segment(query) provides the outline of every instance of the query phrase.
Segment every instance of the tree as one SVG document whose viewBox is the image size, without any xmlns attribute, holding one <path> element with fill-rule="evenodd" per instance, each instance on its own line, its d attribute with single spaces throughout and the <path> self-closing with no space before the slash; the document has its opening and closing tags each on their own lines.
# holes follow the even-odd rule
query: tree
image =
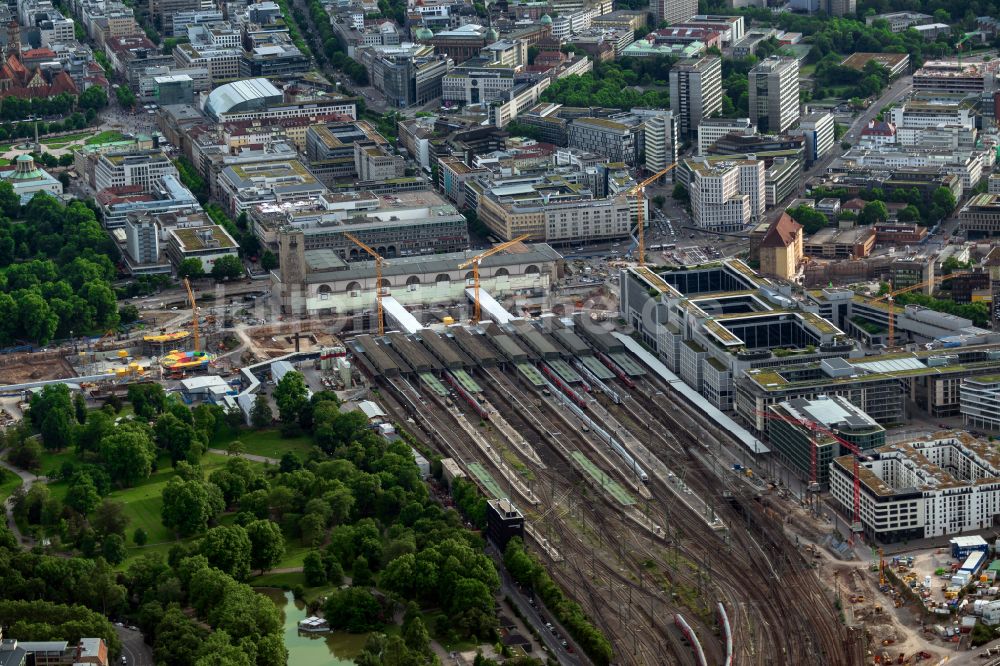
<svg viewBox="0 0 1000 666">
<path fill-rule="evenodd" d="M 674 200 L 685 203 L 689 201 L 689 193 L 686 187 L 681 183 L 676 183 L 673 189 L 671 195 Z"/>
<path fill-rule="evenodd" d="M 244 274 L 244 268 L 241 260 L 235 255 L 226 255 L 216 260 L 213 265 L 211 273 L 212 277 L 218 281 L 222 281 L 242 277 Z"/>
<path fill-rule="evenodd" d="M 121 563 L 125 558 L 127 554 L 124 539 L 118 534 L 109 534 L 103 539 L 101 549 L 102 555 L 109 564 L 115 566 Z"/>
<path fill-rule="evenodd" d="M 82 472 L 77 472 L 70 481 L 65 498 L 65 503 L 83 515 L 87 515 L 97 507 L 100 502 L 100 496 L 94 483 L 90 475 Z"/>
<path fill-rule="evenodd" d="M 157 445 L 168 452 L 174 465 L 181 461 L 186 461 L 192 464 L 197 464 L 205 448 L 201 435 L 192 425 L 184 422 L 172 413 L 164 413 L 158 418 L 154 427 L 154 432 Z"/>
<path fill-rule="evenodd" d="M 185 480 L 174 476 L 167 484 L 162 493 L 161 519 L 165 527 L 172 528 L 183 536 L 190 536 L 205 530 L 210 522 L 225 508 L 222 494 L 216 486 L 197 479 Z"/>
<path fill-rule="evenodd" d="M 174 605 L 166 611 L 162 619 L 156 627 L 155 635 L 156 639 L 154 646 L 154 663 L 169 666 L 189 666 L 195 663 L 196 657 L 208 633 L 203 630 L 178 607 Z"/>
<path fill-rule="evenodd" d="M 300 414 L 308 400 L 308 389 L 303 375 L 295 370 L 285 374 L 278 383 L 274 391 L 274 398 L 279 410 L 280 419 L 283 423 L 290 424 L 298 422 Z"/>
<path fill-rule="evenodd" d="M 129 108 L 133 107 L 136 103 L 136 99 L 135 95 L 129 87 L 121 84 L 116 90 L 116 95 L 118 102 L 122 107 Z"/>
<path fill-rule="evenodd" d="M 199 258 L 186 258 L 180 262 L 177 269 L 178 278 L 187 278 L 194 279 L 202 277 L 205 275 L 203 263 Z"/>
<path fill-rule="evenodd" d="M 154 383 L 134 384 L 129 386 L 127 397 L 133 408 L 134 413 L 144 419 L 151 420 L 164 411 L 167 405 L 166 394 L 162 385 Z"/>
<path fill-rule="evenodd" d="M 901 222 L 912 222 L 920 220 L 920 212 L 914 205 L 910 204 L 897 213 L 897 219 Z"/>
<path fill-rule="evenodd" d="M 666 198 L 662 195 L 657 195 L 653 197 L 653 202 L 657 208 L 662 209 L 666 202 Z"/>
<path fill-rule="evenodd" d="M 131 487 L 138 481 L 149 477 L 155 457 L 153 445 L 147 433 L 135 428 L 123 429 L 119 428 L 102 439 L 100 446 L 100 453 L 111 478 L 126 487 Z"/>
<path fill-rule="evenodd" d="M 106 107 L 108 103 L 107 95 L 104 89 L 100 86 L 91 86 L 78 97 L 77 104 L 80 109 L 91 109 L 100 110 Z"/>
<path fill-rule="evenodd" d="M 250 416 L 253 427 L 260 429 L 271 425 L 273 421 L 273 413 L 267 396 L 262 393 L 258 393 L 254 401 Z"/>
<path fill-rule="evenodd" d="M 199 552 L 206 557 L 211 565 L 228 574 L 237 580 L 244 580 L 249 577 L 251 566 L 251 557 L 252 545 L 246 529 L 237 525 L 215 527 L 207 531 L 199 546 Z"/>
<path fill-rule="evenodd" d="M 271 250 L 265 250 L 261 257 L 261 267 L 266 271 L 270 271 L 278 267 L 278 257 Z"/>
<path fill-rule="evenodd" d="M 45 416 L 41 426 L 41 434 L 43 443 L 46 449 L 55 450 L 60 450 L 72 443 L 73 434 L 71 423 L 74 417 L 70 411 L 60 409 L 49 411 Z"/>
<path fill-rule="evenodd" d="M 808 206 L 803 206 L 787 209 L 787 213 L 797 222 L 803 226 L 805 233 L 812 234 L 826 226 L 829 221 L 825 215 Z"/>
<path fill-rule="evenodd" d="M 121 324 L 128 324 L 133 323 L 139 320 L 140 316 L 138 308 L 134 305 L 130 304 L 126 304 L 119 309 L 119 320 Z"/>
<path fill-rule="evenodd" d="M 87 409 L 86 400 L 82 392 L 77 392 L 73 398 L 73 404 L 75 416 L 78 424 L 84 424 L 87 417 Z"/>
<path fill-rule="evenodd" d="M 234 440 L 227 445 L 227 455 L 234 456 L 238 456 L 244 453 L 245 449 L 243 443 L 239 440 Z"/>
<path fill-rule="evenodd" d="M 133 541 L 137 546 L 141 547 L 145 545 L 148 541 L 148 534 L 143 527 L 137 527 L 133 534 Z"/>
<path fill-rule="evenodd" d="M 368 590 L 356 587 L 351 587 L 346 589 L 334 591 L 327 599 L 324 608 L 324 613 L 332 628 L 353 633 L 362 633 L 376 629 L 380 626 L 379 617 L 381 609 L 378 602 Z"/>
<path fill-rule="evenodd" d="M 274 567 L 284 555 L 285 551 L 284 536 L 276 523 L 268 520 L 258 520 L 246 525 L 246 532 L 251 542 L 251 566 L 255 569 L 259 569 L 262 576 L 265 571 Z"/>
<path fill-rule="evenodd" d="M 124 504 L 107 498 L 105 498 L 97 508 L 90 522 L 97 534 L 102 535 L 116 534 L 123 535 L 130 519 L 125 515 L 124 508 Z"/>
<path fill-rule="evenodd" d="M 872 225 L 888 220 L 888 211 L 886 205 L 881 201 L 876 200 L 866 204 L 861 213 L 858 220 L 859 224 L 864 225 Z"/>
<path fill-rule="evenodd" d="M 322 556 L 318 551 L 314 550 L 308 553 L 304 559 L 303 564 L 303 572 L 307 586 L 314 587 L 325 585 L 328 581 L 326 568 Z"/>
<path fill-rule="evenodd" d="M 954 195 L 951 190 L 945 187 L 939 187 L 934 192 L 932 196 L 933 204 L 943 210 L 946 215 L 950 214 L 954 209 L 957 203 Z"/>
</svg>

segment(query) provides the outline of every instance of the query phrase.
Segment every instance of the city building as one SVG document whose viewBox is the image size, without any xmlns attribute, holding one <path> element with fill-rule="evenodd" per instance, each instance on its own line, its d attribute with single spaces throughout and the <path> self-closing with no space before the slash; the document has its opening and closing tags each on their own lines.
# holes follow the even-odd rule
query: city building
<svg viewBox="0 0 1000 666">
<path fill-rule="evenodd" d="M 910 245 L 915 246 L 923 242 L 928 234 L 927 228 L 917 223 L 896 222 L 877 223 L 874 227 L 876 237 L 875 241 L 877 245 L 902 247 Z"/>
<path fill-rule="evenodd" d="M 280 120 L 290 118 L 314 117 L 325 114 L 338 114 L 350 119 L 356 119 L 356 106 L 353 98 L 335 94 L 327 94 L 297 99 L 285 99 L 285 95 L 266 79 L 256 78 L 228 83 L 215 88 L 205 99 L 203 110 L 208 118 L 219 123 L 246 120 Z"/>
<path fill-rule="evenodd" d="M 716 143 L 719 139 L 730 134 L 743 134 L 756 135 L 756 129 L 750 118 L 705 118 L 697 125 L 698 155 L 707 155 L 709 147 Z"/>
<path fill-rule="evenodd" d="M 770 56 L 760 62 L 750 70 L 748 87 L 750 119 L 762 132 L 781 133 L 793 126 L 799 119 L 799 68 L 797 59 L 776 56 Z"/>
<path fill-rule="evenodd" d="M 975 109 L 965 100 L 963 95 L 958 98 L 940 99 L 932 101 L 916 100 L 909 100 L 900 105 L 892 107 L 889 112 L 889 120 L 897 129 L 901 142 L 905 143 L 906 131 L 914 132 L 921 129 L 956 125 L 972 129 L 976 126 Z"/>
<path fill-rule="evenodd" d="M 874 62 L 886 68 L 889 72 L 890 78 L 894 78 L 906 73 L 909 66 L 909 54 L 885 53 L 878 53 L 856 52 L 842 61 L 841 66 L 850 68 L 859 71 L 863 71 L 864 67 L 870 62 Z"/>
<path fill-rule="evenodd" d="M 952 31 L 951 25 L 944 23 L 931 23 L 914 27 L 913 28 L 924 40 L 931 41 L 935 40 L 940 35 L 950 35 Z"/>
<path fill-rule="evenodd" d="M 623 162 L 634 167 L 643 151 L 643 133 L 641 123 L 628 124 L 605 118 L 581 117 L 573 120 L 568 127 L 568 145 L 573 148 L 577 148 L 605 156 L 612 162 Z"/>
<path fill-rule="evenodd" d="M 623 57 L 651 57 L 668 56 L 680 59 L 686 59 L 695 58 L 703 54 L 705 47 L 702 42 L 680 43 L 673 44 L 667 43 L 656 43 L 646 37 L 633 42 L 618 53 Z"/>
<path fill-rule="evenodd" d="M 196 197 L 182 185 L 176 176 L 168 175 L 159 179 L 154 185 L 151 192 L 143 193 L 140 186 L 99 191 L 95 199 L 101 212 L 102 223 L 108 230 L 121 229 L 124 225 L 130 214 L 147 214 L 151 215 L 180 214 L 193 211 L 201 211 L 201 207 Z"/>
<path fill-rule="evenodd" d="M 734 43 L 731 47 L 732 56 L 736 58 L 744 58 L 751 55 L 756 55 L 757 49 L 762 43 L 769 39 L 777 37 L 777 30 L 770 28 L 753 28 L 745 33 L 742 39 Z"/>
<path fill-rule="evenodd" d="M 658 173 L 677 161 L 679 143 L 676 119 L 672 111 L 656 109 L 643 109 L 633 108 L 632 113 L 643 116 L 643 137 L 645 156 L 645 169 L 651 173 Z M 667 173 L 667 180 L 673 181 L 673 171 Z"/>
<path fill-rule="evenodd" d="M 878 148 L 887 145 L 894 145 L 896 142 L 896 128 L 894 124 L 890 122 L 871 120 L 862 130 L 859 142 L 859 145 L 866 148 Z"/>
<path fill-rule="evenodd" d="M 76 95 L 79 91 L 69 74 L 61 69 L 44 68 L 36 64 L 30 69 L 25 65 L 21 48 L 20 29 L 17 21 L 12 21 L 7 27 L 7 44 L 3 54 L 3 62 L 0 66 L 0 98 L 13 97 L 25 99 L 50 97 L 64 93 Z"/>
<path fill-rule="evenodd" d="M 129 265 L 134 266 L 145 264 L 155 264 L 160 258 L 160 227 L 152 216 L 140 214 L 135 214 L 127 216 L 124 227 L 124 232 L 126 239 L 126 254 Z"/>
<path fill-rule="evenodd" d="M 1000 458 L 989 443 L 978 440 L 966 433 L 953 434 L 891 444 L 876 449 L 860 462 L 861 524 L 866 540 L 882 543 L 895 543 L 982 530 L 992 527 L 1000 505 Z M 847 515 L 852 515 L 854 503 L 854 457 L 849 455 L 834 459 L 830 467 L 830 489 L 832 497 Z"/>
<path fill-rule="evenodd" d="M 856 13 L 856 0 L 821 0 L 828 14 L 835 17 L 852 16 Z"/>
<path fill-rule="evenodd" d="M 696 226 L 714 231 L 727 232 L 742 232 L 751 224 L 759 220 L 763 215 L 766 203 L 765 170 L 764 162 L 760 160 L 739 160 L 711 163 L 703 159 L 684 160 L 693 175 L 689 190 L 693 221 Z"/>
<path fill-rule="evenodd" d="M 424 42 L 433 46 L 437 54 L 446 56 L 457 64 L 479 55 L 484 47 L 490 42 L 487 28 L 470 22 L 455 29 L 441 31 L 423 39 L 418 38 L 418 41 Z"/>
<path fill-rule="evenodd" d="M 913 75 L 912 83 L 914 91 L 928 91 L 950 93 L 981 93 L 995 90 L 996 62 L 952 61 L 937 60 L 925 62 Z"/>
<path fill-rule="evenodd" d="M 646 38 L 655 44 L 678 45 L 684 45 L 697 43 L 702 44 L 704 48 L 721 48 L 721 33 L 713 28 L 693 27 L 670 27 L 651 32 Z"/>
<path fill-rule="evenodd" d="M 487 521 L 487 536 L 499 550 L 503 550 L 512 538 L 524 538 L 524 517 L 508 498 L 488 500 Z"/>
<path fill-rule="evenodd" d="M 314 175 L 330 187 L 339 178 L 358 178 L 358 166 L 355 157 L 355 147 L 386 146 L 387 142 L 368 121 L 358 121 L 311 124 L 306 131 L 305 152 L 310 168 Z"/>
<path fill-rule="evenodd" d="M 403 157 L 389 153 L 384 145 L 363 145 L 357 142 L 354 146 L 354 156 L 355 168 L 359 181 L 387 181 L 405 176 L 405 161 Z"/>
<path fill-rule="evenodd" d="M 796 222 L 785 212 L 769 226 L 760 241 L 757 251 L 761 274 L 765 276 L 776 277 L 787 280 L 792 280 L 798 272 L 798 268 L 803 259 L 803 239 L 802 226 Z"/>
<path fill-rule="evenodd" d="M 811 428 L 808 424 L 813 424 L 852 444 L 864 452 L 885 445 L 885 429 L 867 414 L 840 396 L 821 396 L 813 399 L 796 398 L 771 405 L 767 410 L 771 418 L 767 422 L 767 430 L 770 447 L 804 480 L 813 481 L 813 473 L 819 488 L 826 487 L 830 481 L 830 471 L 832 459 L 849 454 L 849 449 L 838 440 L 825 432 Z"/>
<path fill-rule="evenodd" d="M 835 260 L 846 259 L 858 259 L 868 257 L 874 248 L 876 241 L 876 232 L 871 226 L 846 226 L 831 226 L 820 229 L 806 239 L 804 245 L 804 254 L 810 257 Z"/>
<path fill-rule="evenodd" d="M 681 23 L 689 20 L 697 14 L 698 10 L 698 5 L 697 0 L 653 0 L 650 5 L 654 18 L 654 22 L 658 25 L 664 22 L 671 24 Z"/>
<path fill-rule="evenodd" d="M 219 10 L 215 9 L 208 10 L 202 9 L 193 9 L 195 10 L 182 11 L 174 13 L 169 24 L 163 26 L 164 30 L 164 36 L 176 36 L 187 35 L 188 27 L 195 26 L 207 25 L 222 22 L 224 19 L 223 13 Z"/>
<path fill-rule="evenodd" d="M 1000 195 L 984 193 L 972 196 L 961 209 L 959 215 L 960 229 L 968 234 L 969 239 L 1000 236 Z"/>
<path fill-rule="evenodd" d="M 108 189 L 136 186 L 140 188 L 139 192 L 150 193 L 157 182 L 165 176 L 179 177 L 177 169 L 163 151 L 158 149 L 121 152 L 114 151 L 101 154 L 96 161 L 94 173 L 94 186 L 98 192 Z"/>
<path fill-rule="evenodd" d="M 180 104 L 191 104 L 194 99 L 194 83 L 192 77 L 186 74 L 178 74 L 153 77 L 154 87 L 153 99 L 159 104 L 163 105 Z"/>
<path fill-rule="evenodd" d="M 669 71 L 671 110 L 677 119 L 679 136 L 685 139 L 693 139 L 697 137 L 698 128 L 703 119 L 722 112 L 722 98 L 721 59 L 716 56 L 706 56 L 696 59 L 687 59 L 677 62 Z"/>
<path fill-rule="evenodd" d="M 805 163 L 809 167 L 829 152 L 835 143 L 834 120 L 833 115 L 828 112 L 813 112 L 801 116 L 798 128 L 791 132 L 802 135 L 805 141 Z"/>
<path fill-rule="evenodd" d="M 871 25 L 878 20 L 885 20 L 889 25 L 891 31 L 895 33 L 904 32 L 908 27 L 923 25 L 933 22 L 933 16 L 916 12 L 894 12 L 892 13 L 876 14 L 865 18 L 866 24 Z"/>
<path fill-rule="evenodd" d="M 320 195 L 326 192 L 326 187 L 297 159 L 285 159 L 285 160 L 227 166 L 219 173 L 218 180 L 219 197 L 233 218 L 258 203 L 273 202 L 279 203 L 286 200 Z"/>
<path fill-rule="evenodd" d="M 400 193 L 389 198 L 380 197 L 369 192 L 359 192 L 339 194 L 328 193 L 315 197 L 287 200 L 283 202 L 257 204 L 247 211 L 254 234 L 264 247 L 277 252 L 282 228 L 301 230 L 305 251 L 331 249 L 342 260 L 351 262 L 367 258 L 367 254 L 343 234 L 347 231 L 386 257 L 392 258 L 460 251 L 468 247 L 469 238 L 466 220 L 455 207 L 442 200 L 436 193 L 426 190 Z"/>
<path fill-rule="evenodd" d="M 774 207 L 798 191 L 801 184 L 802 166 L 801 161 L 791 158 L 781 157 L 775 159 L 765 171 L 765 201 L 767 207 Z"/>
<path fill-rule="evenodd" d="M 970 428 L 981 431 L 995 432 L 1000 430 L 1000 375 L 973 377 L 963 379 L 960 388 L 960 410 L 965 425 Z"/>
<path fill-rule="evenodd" d="M 960 151 L 929 149 L 914 147 L 894 147 L 884 145 L 877 149 L 860 146 L 848 150 L 843 156 L 832 161 L 828 169 L 828 173 L 859 173 L 863 171 L 892 171 L 909 168 L 928 168 L 955 175 L 961 179 L 962 191 L 975 189 L 984 176 L 984 152 L 965 150 Z"/>
<path fill-rule="evenodd" d="M 452 101 L 468 104 L 490 103 L 503 99 L 504 93 L 514 88 L 516 65 L 505 65 L 498 62 L 492 62 L 480 57 L 467 60 L 446 73 L 441 82 L 441 96 L 443 101 Z"/>
<path fill-rule="evenodd" d="M 61 182 L 36 165 L 31 155 L 23 154 L 15 158 L 13 165 L 5 167 L 0 167 L 0 180 L 10 184 L 23 205 L 28 203 L 40 191 L 58 198 L 63 194 L 63 187 Z"/>
<path fill-rule="evenodd" d="M 203 270 L 207 273 L 211 271 L 216 261 L 223 257 L 229 256 L 238 257 L 239 245 L 225 229 L 217 224 L 198 227 L 176 227 L 167 230 L 166 253 L 176 269 L 186 259 L 199 259 L 202 263 Z"/>
<path fill-rule="evenodd" d="M 426 47 L 415 49 L 405 45 L 397 47 L 386 47 L 378 49 L 371 47 L 360 49 L 358 59 L 368 70 L 373 87 L 384 94 L 391 105 L 401 108 L 425 104 L 442 96 L 443 90 L 443 79 L 453 65 L 451 58 L 444 55 L 434 55 L 432 50 Z"/>
<path fill-rule="evenodd" d="M 283 314 L 335 315 L 345 317 L 355 330 L 374 327 L 375 293 L 375 266 L 373 261 L 343 262 L 331 249 L 306 250 L 299 231 L 283 231 L 279 240 L 280 269 L 271 273 L 271 296 Z M 415 310 L 432 305 L 448 307 L 467 304 L 468 269 L 457 269 L 458 265 L 474 257 L 478 251 L 469 250 L 430 256 L 401 257 L 382 266 L 384 296 L 390 296 L 403 306 Z M 521 308 L 532 302 L 539 303 L 555 282 L 561 255 L 546 244 L 525 244 L 520 252 L 502 252 L 483 259 L 479 268 L 481 289 L 499 300 L 514 296 Z"/>
</svg>

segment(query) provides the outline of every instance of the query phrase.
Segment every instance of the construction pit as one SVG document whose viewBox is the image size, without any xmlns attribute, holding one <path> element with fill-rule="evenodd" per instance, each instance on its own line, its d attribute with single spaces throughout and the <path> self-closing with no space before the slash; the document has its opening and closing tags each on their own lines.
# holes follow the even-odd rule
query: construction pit
<svg viewBox="0 0 1000 666">
<path fill-rule="evenodd" d="M 862 663 L 863 647 L 837 620 L 832 586 L 822 585 L 810 560 L 798 551 L 783 531 L 781 501 L 757 478 L 711 461 L 715 445 L 740 446 L 727 432 L 679 394 L 676 376 L 657 369 L 612 334 L 574 320 L 547 317 L 535 322 L 438 327 L 382 336 L 360 335 L 345 341 L 353 363 L 379 391 L 375 398 L 391 420 L 445 456 L 445 480 L 461 476 L 476 484 L 488 499 L 510 498 L 525 517 L 525 541 L 548 565 L 551 573 L 616 644 L 616 662 L 628 664 L 690 663 L 695 644 L 709 663 L 725 663 L 733 651 L 742 663 L 766 663 L 765 658 L 803 663 L 821 653 L 833 656 L 831 663 Z"/>
</svg>

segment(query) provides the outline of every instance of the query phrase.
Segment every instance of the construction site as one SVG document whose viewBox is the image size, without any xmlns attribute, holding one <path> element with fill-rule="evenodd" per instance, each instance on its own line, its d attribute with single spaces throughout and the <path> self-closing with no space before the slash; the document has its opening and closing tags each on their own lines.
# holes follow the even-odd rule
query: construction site
<svg viewBox="0 0 1000 666">
<path fill-rule="evenodd" d="M 835 611 L 834 589 L 822 586 L 810 562 L 785 534 L 770 505 L 770 489 L 747 468 L 721 464 L 716 454 L 723 444 L 755 457 L 767 452 L 757 440 L 733 436 L 724 416 L 690 400 L 681 381 L 631 338 L 601 329 L 586 317 L 550 317 L 428 329 L 418 325 L 380 336 L 360 335 L 346 342 L 357 366 L 379 390 L 379 401 L 388 414 L 450 458 L 445 474 L 467 476 L 491 499 L 509 498 L 525 516 L 525 539 L 542 554 L 554 576 L 615 644 L 617 664 L 683 664 L 864 663 L 864 634 L 844 628 Z"/>
</svg>

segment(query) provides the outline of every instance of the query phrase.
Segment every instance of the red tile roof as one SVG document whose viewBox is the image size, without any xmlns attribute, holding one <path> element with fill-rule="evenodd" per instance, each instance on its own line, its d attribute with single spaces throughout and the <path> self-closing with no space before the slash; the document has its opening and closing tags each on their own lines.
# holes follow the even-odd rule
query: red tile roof
<svg viewBox="0 0 1000 666">
<path fill-rule="evenodd" d="M 771 225 L 761 242 L 761 247 L 773 248 L 776 247 L 787 247 L 794 243 L 797 237 L 801 234 L 802 226 L 796 222 L 786 213 L 782 213 L 782 215 Z"/>
</svg>

